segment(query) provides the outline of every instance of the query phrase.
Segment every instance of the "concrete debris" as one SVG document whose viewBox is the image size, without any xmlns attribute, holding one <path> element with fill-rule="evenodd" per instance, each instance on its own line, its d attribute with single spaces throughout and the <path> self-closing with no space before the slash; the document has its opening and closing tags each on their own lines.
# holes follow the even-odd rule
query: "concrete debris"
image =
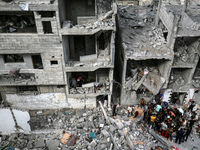
<svg viewBox="0 0 200 150">
<path fill-rule="evenodd" d="M 9 136 L 5 135 L 1 135 L 1 144 L 5 144 L 9 141 L 15 141 L 11 146 L 22 149 L 42 149 L 47 148 L 50 150 L 61 149 L 65 150 L 66 149 L 87 149 L 91 150 L 96 149 L 126 149 L 133 148 L 147 149 L 154 146 L 159 145 L 163 146 L 161 142 L 154 143 L 150 142 L 155 138 L 147 133 L 144 134 L 140 126 L 136 124 L 136 122 L 126 117 L 128 115 L 125 113 L 120 113 L 117 115 L 117 119 L 109 117 L 112 115 L 112 110 L 107 108 L 103 108 L 103 109 L 109 120 L 109 124 L 103 116 L 102 108 L 98 106 L 98 108 L 83 110 L 64 109 L 62 110 L 44 110 L 38 114 L 39 111 L 35 110 L 30 111 L 30 125 L 32 130 L 32 134 L 14 133 Z M 117 111 L 120 112 L 126 112 L 126 107 L 119 107 Z M 103 121 L 103 126 L 100 127 L 100 125 Z M 148 144 L 151 143 L 151 145 Z"/>
<path fill-rule="evenodd" d="M 108 132 L 105 130 L 101 130 L 101 132 L 105 137 L 109 137 L 110 136 Z"/>
<path fill-rule="evenodd" d="M 36 148 L 40 148 L 45 147 L 45 145 L 44 140 L 39 140 L 41 141 L 37 141 L 36 140 L 35 145 Z"/>
<path fill-rule="evenodd" d="M 30 32 L 31 30 L 29 29 L 33 29 L 32 32 L 36 31 L 35 26 L 35 21 L 33 17 L 34 16 L 28 15 L 8 15 L 2 16 L 1 14 L 0 21 L 0 33 L 4 33 L 21 32 L 28 32 L 26 31 Z M 25 10 L 27 9 L 25 8 L 24 8 Z"/>
</svg>

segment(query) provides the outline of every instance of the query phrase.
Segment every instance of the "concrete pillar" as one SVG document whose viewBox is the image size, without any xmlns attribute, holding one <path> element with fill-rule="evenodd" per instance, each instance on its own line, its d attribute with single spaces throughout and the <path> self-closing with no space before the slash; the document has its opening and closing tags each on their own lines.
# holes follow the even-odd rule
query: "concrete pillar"
<svg viewBox="0 0 200 150">
<path fill-rule="evenodd" d="M 111 96 L 112 95 L 108 94 L 108 108 L 111 108 Z"/>
<path fill-rule="evenodd" d="M 159 0 L 158 9 L 156 16 L 155 22 L 155 26 L 158 26 L 159 20 L 160 8 L 161 8 L 162 0 Z"/>
<path fill-rule="evenodd" d="M 128 61 L 125 57 L 124 59 L 124 62 L 122 76 L 122 82 L 121 89 L 120 102 L 121 105 L 121 102 L 124 96 L 124 87 L 126 78 L 126 74 L 127 62 Z"/>
<path fill-rule="evenodd" d="M 183 22 L 184 15 L 186 11 L 188 3 L 188 0 L 185 0 L 184 3 L 181 16 L 181 26 L 182 24 L 182 20 Z"/>
<path fill-rule="evenodd" d="M 110 69 L 109 71 L 109 75 L 110 89 L 111 94 L 113 90 L 113 69 Z"/>
</svg>

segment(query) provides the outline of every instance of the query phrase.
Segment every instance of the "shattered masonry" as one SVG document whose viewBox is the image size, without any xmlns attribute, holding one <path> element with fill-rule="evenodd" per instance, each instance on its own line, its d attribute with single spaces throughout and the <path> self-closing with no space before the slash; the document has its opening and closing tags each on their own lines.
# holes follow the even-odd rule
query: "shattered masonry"
<svg viewBox="0 0 200 150">
<path fill-rule="evenodd" d="M 0 36 L 1 40 L 0 55 L 0 79 L 1 101 L 6 107 L 11 103 L 13 107 L 26 109 L 59 108 L 93 108 L 97 106 L 97 100 L 107 100 L 110 107 L 112 97 L 118 101 L 118 96 L 120 97 L 118 102 L 123 105 L 137 104 L 142 97 L 148 101 L 161 90 L 171 89 L 171 92 L 179 92 L 186 95 L 185 103 L 190 99 L 189 95 L 191 90 L 198 89 L 200 85 L 199 78 L 199 20 L 198 16 L 199 12 L 199 5 L 188 5 L 185 12 L 183 5 L 175 5 L 169 4 L 163 1 L 159 5 L 157 13 L 155 8 L 158 4 L 151 1 L 146 2 L 140 1 L 138 6 L 122 5 L 118 5 L 111 0 L 105 1 L 99 0 L 95 1 L 91 0 L 46 0 L 37 2 L 30 0 L 28 4 L 18 0 L 9 2 L 1 1 L 0 6 Z M 118 95 L 113 97 L 113 91 L 117 91 Z M 152 7 L 145 7 L 146 4 Z M 118 4 L 123 4 L 119 0 Z"/>
<path fill-rule="evenodd" d="M 198 17 L 200 8 L 196 5 L 191 5 L 187 7 L 187 11 L 183 12 L 183 5 L 176 5 L 168 4 L 163 1 L 162 2 L 157 12 L 150 7 L 132 6 L 118 6 L 117 21 L 117 32 L 118 32 L 116 52 L 116 64 L 120 64 L 119 67 L 115 68 L 115 72 L 120 72 L 118 80 L 121 84 L 121 90 L 120 101 L 122 105 L 138 104 L 140 99 L 143 98 L 148 101 L 161 90 L 170 89 L 172 94 L 174 92 L 179 92 L 183 95 L 187 95 L 185 99 L 180 102 L 183 103 L 187 103 L 189 99 L 193 98 L 198 101 L 197 96 L 193 97 L 190 97 L 191 93 L 190 90 L 197 89 L 196 93 L 199 94 L 198 90 L 199 86 L 199 68 L 199 37 L 200 33 L 199 26 L 200 21 Z M 155 25 L 157 21 L 159 25 Z"/>
</svg>

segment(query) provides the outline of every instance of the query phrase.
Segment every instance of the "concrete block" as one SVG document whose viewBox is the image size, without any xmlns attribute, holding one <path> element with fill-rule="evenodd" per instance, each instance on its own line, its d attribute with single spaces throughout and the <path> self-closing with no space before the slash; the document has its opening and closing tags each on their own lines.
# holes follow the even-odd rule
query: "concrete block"
<svg viewBox="0 0 200 150">
<path fill-rule="evenodd" d="M 41 148 L 45 147 L 45 145 L 44 140 L 39 140 L 41 141 L 36 141 L 35 144 L 36 149 L 37 148 Z"/>
<path fill-rule="evenodd" d="M 48 141 L 47 142 L 47 146 L 49 150 L 56 150 L 60 142 L 59 140 L 50 140 Z"/>
<path fill-rule="evenodd" d="M 105 137 L 109 137 L 110 135 L 106 130 L 102 130 L 101 132 Z"/>
<path fill-rule="evenodd" d="M 112 125 L 110 125 L 109 127 L 111 132 L 113 132 L 117 129 Z"/>
<path fill-rule="evenodd" d="M 118 129 L 122 129 L 124 126 L 122 122 L 118 119 L 117 120 L 116 118 L 115 123 Z"/>
</svg>

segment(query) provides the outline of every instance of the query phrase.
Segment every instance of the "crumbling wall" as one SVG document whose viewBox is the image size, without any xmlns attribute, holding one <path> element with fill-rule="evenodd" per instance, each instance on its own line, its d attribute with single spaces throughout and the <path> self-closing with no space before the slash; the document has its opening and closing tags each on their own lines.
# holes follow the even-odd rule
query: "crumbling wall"
<svg viewBox="0 0 200 150">
<path fill-rule="evenodd" d="M 69 102 L 71 108 L 78 109 L 76 108 L 80 109 L 83 109 L 84 107 L 89 108 L 95 108 L 96 106 L 96 98 L 68 98 L 68 102 Z"/>
<path fill-rule="evenodd" d="M 36 73 L 38 83 L 63 83 L 62 64 L 62 60 L 61 62 L 62 56 L 61 57 L 62 51 L 62 46 L 60 42 L 59 38 L 60 37 L 47 35 L 39 36 L 33 34 L 31 35 L 16 35 L 15 34 L 14 39 L 12 35 L 0 35 L 1 40 L 0 41 L 0 53 L 2 54 L 6 53 L 7 54 L 19 54 L 26 54 L 25 57 L 25 63 L 7 63 L 5 64 L 3 59 L 1 59 L 2 64 L 1 62 L 0 67 L 1 65 L 0 73 L 3 74 L 8 73 L 8 71 L 14 67 L 17 67 L 22 68 L 27 70 L 21 70 L 31 73 Z M 33 68 L 30 56 L 28 59 L 28 57 L 30 53 L 32 54 L 36 53 L 37 54 L 41 54 L 42 59 L 44 68 L 49 68 L 45 70 L 45 71 L 33 69 Z M 56 65 L 51 65 L 51 61 L 56 61 L 59 63 Z M 48 50 L 48 53 L 46 53 L 46 50 Z"/>
<path fill-rule="evenodd" d="M 64 93 L 51 93 L 49 94 L 30 95 L 23 95 L 11 94 L 7 94 L 6 97 L 7 101 L 12 104 L 12 107 L 24 109 L 53 109 L 68 108 L 69 106 L 69 105 L 66 100 L 66 97 Z"/>
</svg>

